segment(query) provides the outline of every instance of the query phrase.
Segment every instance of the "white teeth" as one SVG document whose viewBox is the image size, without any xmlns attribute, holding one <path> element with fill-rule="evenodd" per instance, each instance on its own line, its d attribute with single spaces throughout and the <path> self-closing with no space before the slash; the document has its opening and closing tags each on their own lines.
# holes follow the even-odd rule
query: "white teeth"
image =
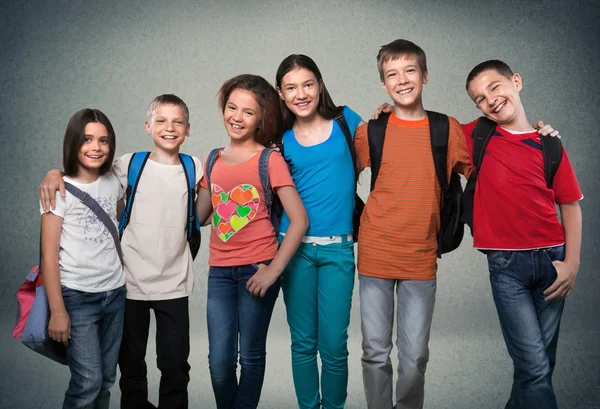
<svg viewBox="0 0 600 409">
<path fill-rule="evenodd" d="M 494 113 L 498 113 L 506 104 L 506 101 L 504 101 L 493 110 Z"/>
<path fill-rule="evenodd" d="M 235 129 L 241 129 L 241 126 L 235 124 L 231 124 L 231 126 Z"/>
<path fill-rule="evenodd" d="M 399 91 L 399 94 L 404 95 L 409 93 L 414 89 L 410 88 L 412 89 L 403 90 Z"/>
<path fill-rule="evenodd" d="M 175 136 L 167 135 L 165 136 L 164 136 L 161 138 L 170 140 L 177 139 L 177 137 Z"/>
</svg>

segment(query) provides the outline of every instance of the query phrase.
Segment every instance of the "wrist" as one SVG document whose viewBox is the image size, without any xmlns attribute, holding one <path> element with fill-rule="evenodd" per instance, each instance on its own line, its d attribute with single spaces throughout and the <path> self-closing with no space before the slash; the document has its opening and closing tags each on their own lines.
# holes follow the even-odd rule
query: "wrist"
<svg viewBox="0 0 600 409">
<path fill-rule="evenodd" d="M 564 263 L 568 265 L 572 268 L 576 270 L 579 268 L 580 262 L 578 259 L 569 259 L 565 258 Z"/>
</svg>

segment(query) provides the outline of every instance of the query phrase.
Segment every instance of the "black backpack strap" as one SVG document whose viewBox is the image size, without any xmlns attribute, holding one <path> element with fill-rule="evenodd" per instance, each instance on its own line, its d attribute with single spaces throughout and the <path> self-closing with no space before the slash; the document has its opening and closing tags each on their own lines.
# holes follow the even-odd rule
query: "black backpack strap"
<svg viewBox="0 0 600 409">
<path fill-rule="evenodd" d="M 434 162 L 435 171 L 440 187 L 444 191 L 448 190 L 447 157 L 448 151 L 449 127 L 449 119 L 447 115 L 431 111 L 426 111 L 429 119 L 431 146 Z"/>
<path fill-rule="evenodd" d="M 220 152 L 223 148 L 215 148 L 217 149 L 212 149 L 207 158 L 205 168 L 205 176 L 207 180 L 207 186 L 209 193 L 212 193 L 211 184 L 211 173 L 214 166 L 219 156 Z"/>
<path fill-rule="evenodd" d="M 259 159 L 259 177 L 261 181 L 263 188 L 265 200 L 265 204 L 267 208 L 269 216 L 271 216 L 271 212 L 273 201 L 273 197 L 274 193 L 271 186 L 270 182 L 269 173 L 269 159 L 274 150 L 269 148 L 265 148 L 261 153 Z"/>
<path fill-rule="evenodd" d="M 371 192 L 374 188 L 375 184 L 380 168 L 382 159 L 383 149 L 385 137 L 385 133 L 390 114 L 383 114 L 382 112 L 376 120 L 369 120 L 367 129 L 369 149 L 371 174 Z"/>
<path fill-rule="evenodd" d="M 345 137 L 351 156 L 355 173 L 355 178 L 357 181 L 359 175 L 357 171 L 358 169 L 357 167 L 356 152 L 353 140 L 350 129 L 344 116 L 343 110 L 343 106 L 341 113 L 334 118 L 341 130 Z"/>
<path fill-rule="evenodd" d="M 563 147 L 560 138 L 548 136 L 540 136 L 544 160 L 544 169 L 547 188 L 552 190 L 554 178 L 561 162 L 563 154 Z"/>
<path fill-rule="evenodd" d="M 122 212 L 118 228 L 120 238 L 122 237 L 123 233 L 129 222 L 134 201 L 135 195 L 141 174 L 150 155 L 150 152 L 136 152 L 131 156 L 128 166 L 128 172 L 127 185 L 125 195 L 125 206 Z"/>
<path fill-rule="evenodd" d="M 473 145 L 473 166 L 476 171 L 479 172 L 483 159 L 484 153 L 490 138 L 496 128 L 497 124 L 491 120 L 485 117 L 480 117 L 477 121 L 476 125 L 472 133 Z"/>
</svg>

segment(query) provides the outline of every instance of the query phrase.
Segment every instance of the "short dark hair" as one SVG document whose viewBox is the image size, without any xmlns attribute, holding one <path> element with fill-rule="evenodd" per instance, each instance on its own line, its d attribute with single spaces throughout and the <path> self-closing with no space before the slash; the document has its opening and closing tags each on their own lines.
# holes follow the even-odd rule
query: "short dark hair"
<svg viewBox="0 0 600 409">
<path fill-rule="evenodd" d="M 281 140 L 283 129 L 282 124 L 281 113 L 279 107 L 279 97 L 277 92 L 273 86 L 261 76 L 249 74 L 243 74 L 232 78 L 225 82 L 221 87 L 218 93 L 219 108 L 224 112 L 226 104 L 232 92 L 236 89 L 243 89 L 253 93 L 261 109 L 261 120 L 255 136 L 255 140 L 268 148 L 273 143 L 277 143 Z"/>
<path fill-rule="evenodd" d="M 100 175 L 106 174 L 111 168 L 113 163 L 116 147 L 116 139 L 113 127 L 109 119 L 104 113 L 97 109 L 85 108 L 75 113 L 68 122 L 63 141 L 63 166 L 65 175 L 73 177 L 77 175 L 79 167 L 78 153 L 85 140 L 85 128 L 88 123 L 101 123 L 106 127 L 108 134 L 109 153 L 107 159 L 100 168 Z"/>
<path fill-rule="evenodd" d="M 314 60 L 307 56 L 302 54 L 291 54 L 282 61 L 277 69 L 276 78 L 276 86 L 281 89 L 283 77 L 289 72 L 298 68 L 305 68 L 314 74 L 318 82 L 321 89 L 317 111 L 320 116 L 326 119 L 332 119 L 339 115 L 342 111 L 343 107 L 335 105 L 323 81 L 322 75 Z M 284 128 L 287 129 L 292 128 L 296 118 L 292 112 L 287 106 L 285 102 L 280 100 L 280 104 L 283 118 Z"/>
<path fill-rule="evenodd" d="M 467 77 L 465 88 L 468 90 L 469 86 L 473 79 L 483 72 L 489 70 L 494 70 L 505 77 L 511 79 L 515 73 L 511 69 L 507 64 L 500 60 L 488 60 L 479 64 L 473 68 L 470 72 Z"/>
<path fill-rule="evenodd" d="M 152 102 L 148 105 L 147 112 L 147 119 L 148 123 L 151 123 L 153 114 L 157 107 L 161 105 L 173 105 L 177 106 L 183 110 L 186 122 L 189 124 L 189 110 L 185 102 L 181 98 L 176 95 L 172 94 L 163 94 L 154 98 Z"/>
<path fill-rule="evenodd" d="M 381 46 L 377 56 L 377 66 L 381 81 L 384 82 L 383 63 L 384 63 L 390 60 L 396 60 L 405 55 L 415 56 L 418 62 L 419 67 L 424 74 L 428 73 L 427 66 L 426 55 L 422 48 L 409 40 L 397 39 L 388 44 Z"/>
</svg>

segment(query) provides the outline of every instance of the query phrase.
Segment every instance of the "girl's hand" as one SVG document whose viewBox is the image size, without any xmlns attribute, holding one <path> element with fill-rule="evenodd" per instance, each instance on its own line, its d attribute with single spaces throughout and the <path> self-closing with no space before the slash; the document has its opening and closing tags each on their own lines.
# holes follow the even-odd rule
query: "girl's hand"
<svg viewBox="0 0 600 409">
<path fill-rule="evenodd" d="M 276 281 L 279 277 L 281 273 L 277 271 L 274 267 L 268 265 L 262 264 L 258 264 L 258 271 L 248 280 L 247 285 L 247 289 L 252 295 L 257 296 L 264 297 L 267 291 Z"/>
<path fill-rule="evenodd" d="M 372 115 L 371 119 L 375 120 L 383 113 L 389 113 L 393 112 L 393 110 L 394 106 L 389 104 L 390 103 L 384 103 L 375 110 Z"/>
<path fill-rule="evenodd" d="M 67 312 L 63 309 L 62 311 L 55 312 L 51 312 L 51 316 L 49 321 L 48 330 L 49 336 L 55 341 L 63 343 L 66 347 L 70 338 L 70 324 L 71 326 L 70 318 Z"/>
<path fill-rule="evenodd" d="M 50 170 L 42 182 L 39 187 L 41 204 L 44 210 L 47 213 L 56 206 L 56 191 L 60 191 L 61 196 L 65 198 L 65 186 L 62 174 L 59 170 Z"/>
</svg>

